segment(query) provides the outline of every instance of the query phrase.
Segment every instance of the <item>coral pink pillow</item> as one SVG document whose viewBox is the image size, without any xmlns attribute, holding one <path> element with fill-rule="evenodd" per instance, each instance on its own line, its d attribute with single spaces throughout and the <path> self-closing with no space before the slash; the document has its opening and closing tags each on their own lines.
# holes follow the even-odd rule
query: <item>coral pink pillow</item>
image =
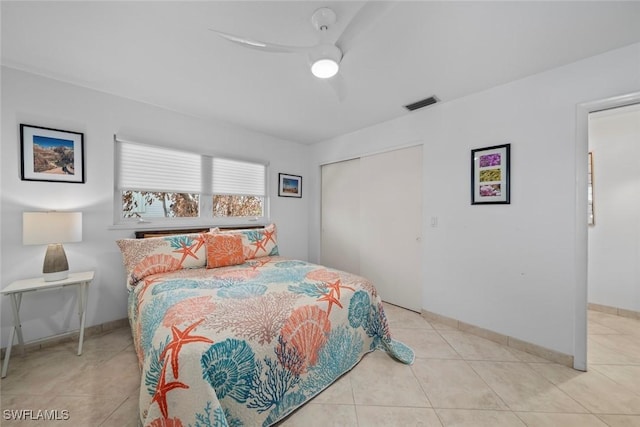
<svg viewBox="0 0 640 427">
<path fill-rule="evenodd" d="M 242 238 L 240 235 L 228 234 L 206 234 L 207 268 L 215 268 L 219 267 L 243 264 L 245 261 Z"/>
</svg>

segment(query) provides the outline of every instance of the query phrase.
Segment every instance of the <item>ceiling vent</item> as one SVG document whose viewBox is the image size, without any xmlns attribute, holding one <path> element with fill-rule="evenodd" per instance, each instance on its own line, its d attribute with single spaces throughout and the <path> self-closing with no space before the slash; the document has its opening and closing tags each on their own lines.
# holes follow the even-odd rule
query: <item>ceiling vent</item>
<svg viewBox="0 0 640 427">
<path fill-rule="evenodd" d="M 421 100 L 411 104 L 405 106 L 406 110 L 413 111 L 439 102 L 439 99 L 435 96 L 431 96 L 431 97 Z"/>
</svg>

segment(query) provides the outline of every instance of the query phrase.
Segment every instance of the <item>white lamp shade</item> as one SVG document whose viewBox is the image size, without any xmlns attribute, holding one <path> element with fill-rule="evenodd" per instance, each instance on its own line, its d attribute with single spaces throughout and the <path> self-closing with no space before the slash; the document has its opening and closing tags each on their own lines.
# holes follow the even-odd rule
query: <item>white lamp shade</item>
<svg viewBox="0 0 640 427">
<path fill-rule="evenodd" d="M 76 242 L 82 241 L 82 212 L 23 212 L 23 245 L 30 245 Z"/>
</svg>

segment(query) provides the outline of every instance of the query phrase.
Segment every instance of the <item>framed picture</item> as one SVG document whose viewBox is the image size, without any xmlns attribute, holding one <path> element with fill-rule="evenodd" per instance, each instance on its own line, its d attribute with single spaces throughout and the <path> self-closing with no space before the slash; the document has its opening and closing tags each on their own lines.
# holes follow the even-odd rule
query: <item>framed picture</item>
<svg viewBox="0 0 640 427">
<path fill-rule="evenodd" d="M 76 183 L 85 183 L 84 156 L 84 137 L 83 133 L 74 132 L 21 124 L 20 129 L 21 157 L 21 180 L 38 181 Z"/>
<path fill-rule="evenodd" d="M 496 146 L 474 149 L 471 152 L 471 204 L 510 204 L 510 144 L 505 144 Z"/>
<path fill-rule="evenodd" d="M 278 196 L 285 197 L 293 197 L 302 198 L 302 177 L 294 175 L 279 173 L 279 185 Z"/>
</svg>

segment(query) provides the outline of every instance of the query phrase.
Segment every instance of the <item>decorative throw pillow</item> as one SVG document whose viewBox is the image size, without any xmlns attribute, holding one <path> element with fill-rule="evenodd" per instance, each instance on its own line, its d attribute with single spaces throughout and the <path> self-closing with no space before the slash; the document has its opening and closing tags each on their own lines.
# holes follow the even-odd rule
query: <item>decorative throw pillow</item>
<svg viewBox="0 0 640 427">
<path fill-rule="evenodd" d="M 223 230 L 215 227 L 209 231 L 214 234 L 223 234 L 240 235 L 242 239 L 244 256 L 246 260 L 269 256 L 277 256 L 279 253 L 277 242 L 277 232 L 275 224 L 271 224 L 263 228 L 255 229 Z"/>
<path fill-rule="evenodd" d="M 142 239 L 121 239 L 116 242 L 121 250 L 127 276 L 127 286 L 134 286 L 146 277 L 153 274 L 174 271 L 186 268 L 193 268 L 204 267 L 207 261 L 205 233 L 195 233 Z"/>
<path fill-rule="evenodd" d="M 241 264 L 245 262 L 241 235 L 227 234 L 207 234 L 206 237 L 207 264 L 207 268 L 214 268 Z"/>
</svg>

